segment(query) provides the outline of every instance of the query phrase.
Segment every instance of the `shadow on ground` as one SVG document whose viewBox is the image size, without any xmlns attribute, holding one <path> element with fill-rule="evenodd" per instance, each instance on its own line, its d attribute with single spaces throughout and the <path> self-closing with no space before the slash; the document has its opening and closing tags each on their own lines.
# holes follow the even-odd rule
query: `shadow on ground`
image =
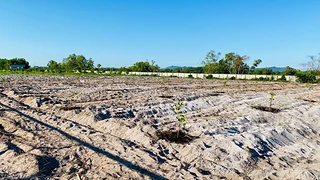
<svg viewBox="0 0 320 180">
<path fill-rule="evenodd" d="M 162 176 L 150 171 L 135 164 L 120 157 L 110 153 L 104 150 L 94 146 L 82 140 L 63 131 L 53 126 L 43 122 L 20 111 L 16 109 L 6 105 L 0 102 L 0 106 L 2 106 L 13 112 L 17 113 L 17 114 L 43 126 L 59 133 L 69 139 L 80 144 L 81 145 L 88 148 L 113 160 L 143 175 L 149 176 L 150 178 L 155 179 L 166 179 L 166 178 Z M 1 93 L 0 94 L 3 97 L 7 97 L 5 94 Z M 24 104 L 15 100 L 18 103 L 24 105 Z"/>
</svg>

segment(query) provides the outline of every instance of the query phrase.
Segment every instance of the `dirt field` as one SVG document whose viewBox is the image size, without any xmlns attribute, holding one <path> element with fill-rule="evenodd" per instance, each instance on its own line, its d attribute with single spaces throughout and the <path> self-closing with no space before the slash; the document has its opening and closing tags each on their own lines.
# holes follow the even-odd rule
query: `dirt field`
<svg viewBox="0 0 320 180">
<path fill-rule="evenodd" d="M 38 179 L 197 179 L 320 179 L 320 86 L 307 86 L 303 84 L 272 82 L 234 81 L 191 79 L 144 77 L 61 77 L 15 76 L 0 76 L 0 113 L 0 179 L 15 179 L 19 178 Z M 178 124 L 173 106 L 179 101 L 183 101 L 187 124 L 184 131 L 188 134 L 181 133 L 177 139 L 176 131 Z M 276 93 L 270 109 L 270 92 Z"/>
</svg>

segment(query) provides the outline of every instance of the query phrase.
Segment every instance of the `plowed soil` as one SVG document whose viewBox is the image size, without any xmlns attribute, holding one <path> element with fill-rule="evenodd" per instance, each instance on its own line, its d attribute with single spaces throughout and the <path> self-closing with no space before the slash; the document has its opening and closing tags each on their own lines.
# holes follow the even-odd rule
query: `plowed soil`
<svg viewBox="0 0 320 180">
<path fill-rule="evenodd" d="M 148 77 L 81 77 L 25 76 L 10 75 L 0 77 L 7 80 L 0 82 L 0 179 L 141 179 L 320 179 L 320 85 L 315 85 L 308 89 L 304 84 L 273 82 L 236 81 Z M 181 100 L 184 104 L 183 108 L 187 124 L 184 128 L 179 125 L 174 107 Z M 276 93 L 270 107 L 270 92 Z"/>
</svg>

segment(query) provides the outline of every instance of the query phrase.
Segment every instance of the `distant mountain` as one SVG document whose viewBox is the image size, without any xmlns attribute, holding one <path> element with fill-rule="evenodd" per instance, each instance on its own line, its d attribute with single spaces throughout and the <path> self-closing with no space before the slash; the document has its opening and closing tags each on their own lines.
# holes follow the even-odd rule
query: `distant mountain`
<svg viewBox="0 0 320 180">
<path fill-rule="evenodd" d="M 274 66 L 270 67 L 266 67 L 264 68 L 270 69 L 274 72 L 278 72 L 276 71 L 281 72 L 282 72 L 287 68 L 283 67 L 279 67 Z M 259 69 L 264 69 L 262 68 L 256 68 Z"/>
<path fill-rule="evenodd" d="M 188 68 L 192 68 L 192 66 L 169 66 L 163 69 L 171 69 L 169 70 L 175 69 L 179 69 Z"/>
<path fill-rule="evenodd" d="M 279 67 L 273 66 L 274 67 L 269 67 L 267 68 L 272 69 L 273 72 L 278 72 L 276 71 L 281 72 L 282 72 L 287 68 L 283 67 Z"/>
<path fill-rule="evenodd" d="M 287 68 L 283 67 L 279 67 L 273 66 L 271 67 L 266 67 L 264 68 L 270 69 L 274 72 L 282 72 Z M 165 68 L 161 68 L 164 69 L 171 69 L 169 70 L 176 69 L 181 69 L 188 68 L 192 68 L 192 66 L 175 66 L 171 65 L 173 66 L 169 66 Z M 262 68 L 255 68 L 258 69 L 264 69 Z"/>
</svg>

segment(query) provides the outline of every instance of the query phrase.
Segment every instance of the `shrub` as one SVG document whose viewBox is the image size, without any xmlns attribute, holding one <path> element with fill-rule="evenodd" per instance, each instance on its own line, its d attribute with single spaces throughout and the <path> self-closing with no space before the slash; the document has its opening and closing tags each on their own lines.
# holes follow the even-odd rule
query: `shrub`
<svg viewBox="0 0 320 180">
<path fill-rule="evenodd" d="M 193 75 L 189 74 L 188 77 L 189 78 L 193 78 Z"/>
<path fill-rule="evenodd" d="M 232 80 L 236 80 L 236 77 L 233 76 L 229 79 Z"/>
<path fill-rule="evenodd" d="M 275 76 L 271 75 L 271 79 L 269 80 L 274 81 L 274 77 Z"/>
<path fill-rule="evenodd" d="M 286 81 L 286 78 L 284 74 L 281 76 L 282 77 L 276 80 L 280 81 Z"/>
<path fill-rule="evenodd" d="M 314 72 L 309 72 L 311 71 L 302 72 L 300 71 L 296 73 L 295 76 L 297 77 L 297 81 L 303 83 L 312 83 L 316 82 L 316 76 Z"/>
<path fill-rule="evenodd" d="M 209 79 L 213 79 L 213 77 L 210 73 L 210 75 L 208 75 L 204 78 Z"/>
</svg>

